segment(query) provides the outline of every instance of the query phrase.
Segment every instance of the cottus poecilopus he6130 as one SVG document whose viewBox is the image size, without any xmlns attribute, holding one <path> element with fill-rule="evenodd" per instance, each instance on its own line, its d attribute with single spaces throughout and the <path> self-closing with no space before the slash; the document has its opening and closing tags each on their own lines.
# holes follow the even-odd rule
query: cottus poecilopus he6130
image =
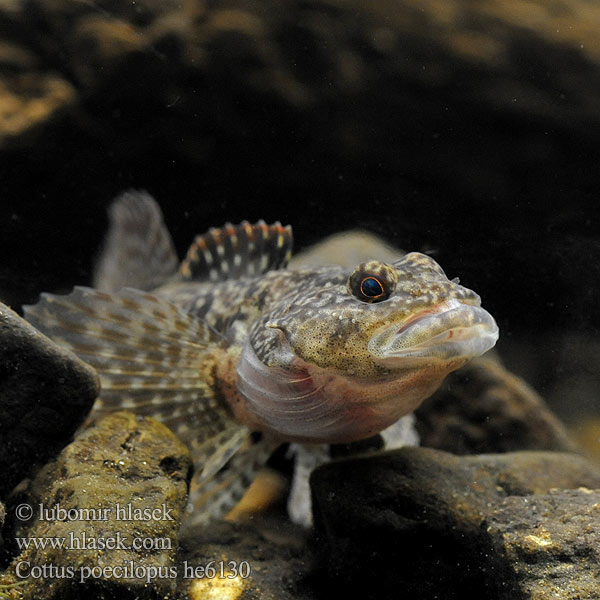
<svg viewBox="0 0 600 600">
<path fill-rule="evenodd" d="M 389 264 L 373 260 L 349 269 L 336 265 L 286 270 L 292 244 L 292 228 L 274 224 L 229 224 L 197 237 L 180 265 L 157 203 L 145 193 L 132 192 L 122 195 L 110 209 L 111 225 L 94 280 L 97 289 L 78 287 L 67 296 L 44 294 L 36 305 L 25 307 L 26 318 L 37 328 L 93 366 L 100 376 L 101 392 L 93 411 L 97 415 L 124 408 L 163 421 L 192 449 L 195 471 L 190 499 L 198 522 L 223 515 L 238 499 L 273 449 L 282 442 L 319 443 L 346 443 L 373 436 L 412 411 L 436 390 L 446 375 L 494 346 L 499 332 L 493 317 L 481 307 L 478 294 L 447 278 L 440 266 L 428 255 L 412 252 Z"/>
</svg>

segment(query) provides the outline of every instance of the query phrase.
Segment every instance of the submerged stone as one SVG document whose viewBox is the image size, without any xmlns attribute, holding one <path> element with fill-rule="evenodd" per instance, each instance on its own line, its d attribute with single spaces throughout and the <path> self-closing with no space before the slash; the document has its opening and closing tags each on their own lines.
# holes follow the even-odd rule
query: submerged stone
<svg viewBox="0 0 600 600">
<path fill-rule="evenodd" d="M 488 543 L 482 543 L 482 524 L 504 498 L 516 495 L 526 497 L 532 494 L 542 494 L 553 488 L 600 487 L 600 468 L 574 453 L 527 452 L 461 457 L 426 448 L 405 448 L 373 456 L 341 460 L 319 467 L 311 478 L 315 524 L 327 577 L 332 577 L 342 590 L 360 593 L 363 598 L 393 598 L 402 591 L 401 598 L 434 598 L 443 599 L 471 597 L 494 597 L 486 595 L 490 577 L 495 577 L 486 568 Z"/>
<path fill-rule="evenodd" d="M 518 600 L 531 598 L 537 600 L 596 600 L 600 595 L 600 491 L 582 488 L 575 490 L 550 490 L 548 494 L 505 498 L 486 520 L 482 527 L 489 543 L 485 567 L 490 574 L 488 581 L 488 597 L 496 597 L 502 600 Z"/>
<path fill-rule="evenodd" d="M 571 452 L 578 450 L 563 425 L 549 409 L 542 398 L 522 379 L 504 368 L 492 355 L 477 358 L 448 376 L 437 391 L 416 410 L 417 428 L 422 445 L 458 454 L 468 454 L 506 452 L 520 450 L 550 450 Z"/>
<path fill-rule="evenodd" d="M 91 408 L 99 390 L 98 381 L 95 371 L 71 352 L 60 347 L 38 331 L 6 306 L 0 303 L 0 472 L 0 495 L 4 496 L 25 476 L 34 464 L 43 464 L 66 445 Z"/>
<path fill-rule="evenodd" d="M 26 582 L 21 588 L 25 597 L 40 600 L 68 600 L 85 597 L 157 599 L 173 598 L 177 575 L 175 560 L 178 544 L 178 533 L 186 501 L 191 462 L 189 451 L 168 428 L 151 418 L 139 417 L 127 412 L 118 412 L 106 417 L 80 435 L 63 450 L 55 462 L 47 465 L 33 481 L 28 495 L 14 499 L 12 509 L 18 517 L 16 504 L 32 506 L 32 520 L 17 527 L 13 537 L 49 540 L 65 540 L 63 547 L 54 547 L 51 543 L 44 548 L 31 545 L 14 558 L 1 583 Z"/>
</svg>

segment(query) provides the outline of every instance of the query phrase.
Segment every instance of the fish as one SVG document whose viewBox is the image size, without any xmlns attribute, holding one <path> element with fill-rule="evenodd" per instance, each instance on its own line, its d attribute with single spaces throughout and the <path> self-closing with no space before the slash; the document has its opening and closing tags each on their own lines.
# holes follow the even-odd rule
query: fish
<svg viewBox="0 0 600 600">
<path fill-rule="evenodd" d="M 207 523 L 222 516 L 235 505 L 273 451 L 284 442 L 308 445 L 348 443 L 369 438 L 411 413 L 438 388 L 447 374 L 494 347 L 499 335 L 498 325 L 473 291 L 448 278 L 437 262 L 427 255 L 413 251 L 392 262 L 369 260 L 350 268 L 338 265 L 287 268 L 293 244 L 291 227 L 275 223 L 229 223 L 197 236 L 180 263 L 158 203 L 148 193 L 131 191 L 118 197 L 109 210 L 110 227 L 91 287 L 75 287 L 69 295 L 41 294 L 38 304 L 24 307 L 25 316 L 37 329 L 93 366 L 100 377 L 101 391 L 92 411 L 93 418 L 122 408 L 161 420 L 190 447 L 195 464 L 189 500 L 194 523 Z"/>
</svg>

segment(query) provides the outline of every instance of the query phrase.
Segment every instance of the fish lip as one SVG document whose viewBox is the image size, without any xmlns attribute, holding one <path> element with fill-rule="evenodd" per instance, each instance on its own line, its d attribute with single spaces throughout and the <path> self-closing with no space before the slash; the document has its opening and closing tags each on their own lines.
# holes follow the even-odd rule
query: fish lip
<svg viewBox="0 0 600 600">
<path fill-rule="evenodd" d="M 369 342 L 369 349 L 375 361 L 385 366 L 392 367 L 407 366 L 409 362 L 461 359 L 468 359 L 482 354 L 494 346 L 499 336 L 499 330 L 493 317 L 484 309 L 477 305 L 451 299 L 431 309 L 423 311 L 412 316 L 400 325 L 387 326 L 374 334 Z"/>
</svg>

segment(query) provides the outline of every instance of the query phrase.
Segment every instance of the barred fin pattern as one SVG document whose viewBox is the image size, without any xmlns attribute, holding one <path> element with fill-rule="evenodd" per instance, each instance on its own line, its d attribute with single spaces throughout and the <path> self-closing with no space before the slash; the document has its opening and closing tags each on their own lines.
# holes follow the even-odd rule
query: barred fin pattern
<svg viewBox="0 0 600 600">
<path fill-rule="evenodd" d="M 177 272 L 178 259 L 172 239 L 165 225 L 161 211 L 155 200 L 146 192 L 131 191 L 123 194 L 114 201 L 109 210 L 110 227 L 94 272 L 93 285 L 98 291 L 115 292 L 126 286 L 142 290 L 150 290 L 160 285 Z"/>
<path fill-rule="evenodd" d="M 279 444 L 264 438 L 257 442 L 253 443 L 249 435 L 243 446 L 231 459 L 227 465 L 212 478 L 200 478 L 194 475 L 190 489 L 190 493 L 184 526 L 204 525 L 213 520 L 222 518 L 237 505 L 255 478 L 258 472 L 265 464 L 272 453 Z"/>
<path fill-rule="evenodd" d="M 284 227 L 278 222 L 268 225 L 262 220 L 253 225 L 245 221 L 236 226 L 228 223 L 221 229 L 212 228 L 206 233 L 196 237 L 179 269 L 180 277 L 188 281 L 219 281 L 258 276 L 272 270 L 285 267 L 291 255 L 292 245 L 292 233 L 291 226 Z"/>
<path fill-rule="evenodd" d="M 136 413 L 155 417 L 169 427 L 191 448 L 200 481 L 211 476 L 237 451 L 248 435 L 248 430 L 230 417 L 223 400 L 215 394 L 213 369 L 226 347 L 223 338 L 204 323 L 168 301 L 137 290 L 123 289 L 118 294 L 112 295 L 77 286 L 72 293 L 66 296 L 43 294 L 37 305 L 25 307 L 25 317 L 39 330 L 73 352 L 96 369 L 101 381 L 100 397 L 93 410 L 94 416 L 125 408 Z"/>
</svg>

